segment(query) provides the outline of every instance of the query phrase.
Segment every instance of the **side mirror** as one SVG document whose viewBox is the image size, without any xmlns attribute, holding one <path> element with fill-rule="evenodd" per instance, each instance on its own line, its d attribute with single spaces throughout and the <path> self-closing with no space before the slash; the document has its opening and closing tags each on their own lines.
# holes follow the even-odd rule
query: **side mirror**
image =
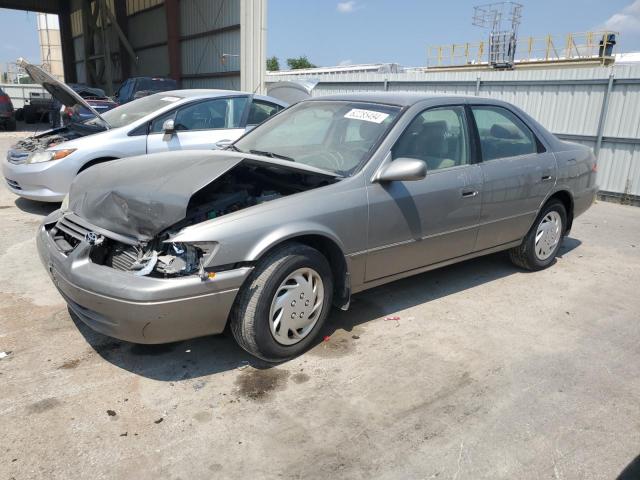
<svg viewBox="0 0 640 480">
<path fill-rule="evenodd" d="M 223 150 L 224 149 L 231 145 L 233 142 L 233 140 L 225 139 L 215 142 L 214 147 L 217 149 Z"/>
<path fill-rule="evenodd" d="M 427 172 L 427 166 L 425 162 L 419 159 L 405 158 L 398 158 L 385 165 L 374 180 L 380 182 L 403 181 L 415 181 L 425 179 Z"/>
<path fill-rule="evenodd" d="M 170 135 L 174 133 L 175 131 L 175 127 L 174 120 L 172 119 L 169 119 L 165 120 L 162 126 L 162 129 L 165 134 L 169 134 Z"/>
</svg>

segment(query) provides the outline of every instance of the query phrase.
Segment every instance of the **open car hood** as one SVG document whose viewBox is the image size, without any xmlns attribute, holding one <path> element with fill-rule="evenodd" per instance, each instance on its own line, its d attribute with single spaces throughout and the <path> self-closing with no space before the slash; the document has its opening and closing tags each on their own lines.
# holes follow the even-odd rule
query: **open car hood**
<svg viewBox="0 0 640 480">
<path fill-rule="evenodd" d="M 328 171 L 287 161 L 230 151 L 196 151 L 192 150 L 151 154 L 112 161 L 94 166 L 79 175 L 71 186 L 69 196 L 69 210 L 78 215 L 97 227 L 145 242 L 151 240 L 159 233 L 185 218 L 190 199 L 196 193 L 242 162 L 271 166 L 290 171 L 309 173 L 332 179 L 338 176 Z"/>
<path fill-rule="evenodd" d="M 52 95 L 51 96 L 67 107 L 72 107 L 76 105 L 80 105 L 90 111 L 95 117 L 99 118 L 106 127 L 110 128 L 108 122 L 90 105 L 76 92 L 67 85 L 57 80 L 38 66 L 30 64 L 26 60 L 19 58 L 16 63 L 25 70 L 32 80 L 34 82 L 39 84 Z"/>
</svg>

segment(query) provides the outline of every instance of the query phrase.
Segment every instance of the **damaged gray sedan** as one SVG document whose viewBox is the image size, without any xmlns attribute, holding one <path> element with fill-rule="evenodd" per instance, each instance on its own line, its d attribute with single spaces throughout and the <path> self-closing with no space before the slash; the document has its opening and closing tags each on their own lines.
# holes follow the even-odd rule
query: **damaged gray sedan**
<svg viewBox="0 0 640 480">
<path fill-rule="evenodd" d="M 569 232 L 574 217 L 587 210 L 595 197 L 595 160 L 589 148 L 560 141 L 518 108 L 497 100 L 384 93 L 329 97 L 301 102 L 268 120 L 223 151 L 188 151 L 147 155 L 100 164 L 78 175 L 62 208 L 46 218 L 38 234 L 38 252 L 52 279 L 72 310 L 85 323 L 103 334 L 138 343 L 163 343 L 223 332 L 227 325 L 242 348 L 263 359 L 277 361 L 297 355 L 314 342 L 332 305 L 348 309 L 351 294 L 401 278 L 492 252 L 508 250 L 515 265 L 536 271 L 552 264 L 563 237 Z"/>
</svg>

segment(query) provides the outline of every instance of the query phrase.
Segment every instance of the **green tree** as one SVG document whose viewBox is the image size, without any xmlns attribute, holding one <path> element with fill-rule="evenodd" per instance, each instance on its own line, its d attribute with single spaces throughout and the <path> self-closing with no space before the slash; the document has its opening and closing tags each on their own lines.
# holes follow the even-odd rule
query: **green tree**
<svg viewBox="0 0 640 480">
<path fill-rule="evenodd" d="M 277 57 L 273 56 L 266 59 L 266 67 L 267 71 L 279 71 L 280 69 L 279 61 Z"/>
<path fill-rule="evenodd" d="M 288 58 L 287 63 L 288 67 L 293 70 L 297 69 L 301 69 L 316 68 L 316 65 L 312 64 L 308 59 L 306 55 L 303 55 L 297 58 Z"/>
</svg>

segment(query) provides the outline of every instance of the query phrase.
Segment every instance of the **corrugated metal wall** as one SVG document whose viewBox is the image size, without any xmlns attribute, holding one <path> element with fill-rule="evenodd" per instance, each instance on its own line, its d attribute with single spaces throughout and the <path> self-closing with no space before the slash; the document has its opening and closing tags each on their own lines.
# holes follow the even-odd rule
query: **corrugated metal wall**
<svg viewBox="0 0 640 480">
<path fill-rule="evenodd" d="M 262 81 L 265 65 L 266 0 L 180 0 L 178 4 L 179 12 L 179 47 L 182 88 L 207 88 L 240 89 L 263 92 L 265 87 Z M 126 0 L 127 37 L 138 58 L 137 62 L 129 61 L 132 76 L 170 76 L 170 67 L 166 7 L 163 0 Z M 84 48 L 82 10 L 83 0 L 70 0 L 70 20 L 77 81 L 86 83 L 86 70 L 84 62 Z M 113 35 L 112 53 L 120 50 L 117 37 Z M 114 74 L 114 82 L 122 81 L 119 69 Z M 119 56 L 128 55 L 123 49 Z M 113 0 L 109 0 L 113 12 Z"/>
<path fill-rule="evenodd" d="M 495 72 L 488 71 L 412 72 L 392 74 L 363 73 L 326 75 L 315 77 L 308 75 L 297 78 L 319 81 L 313 92 L 313 96 L 362 91 L 414 91 L 435 94 L 477 95 L 498 98 L 513 103 L 526 111 L 551 131 L 563 138 L 585 144 L 597 150 L 598 137 L 601 133 L 601 147 L 598 154 L 599 183 L 601 190 L 615 195 L 640 197 L 640 66 L 626 65 L 607 68 L 561 68 L 542 70 L 522 70 Z M 279 81 L 292 81 L 292 75 L 267 74 L 266 79 L 267 84 Z M 610 75 L 614 76 L 604 110 Z M 602 113 L 606 112 L 602 129 L 598 129 Z"/>
<path fill-rule="evenodd" d="M 240 89 L 240 70 L 239 59 L 241 38 L 240 25 L 240 0 L 180 0 L 180 9 L 181 56 L 183 79 L 182 85 L 186 88 L 193 88 L 197 86 L 206 86 L 212 88 L 225 88 Z"/>
</svg>

